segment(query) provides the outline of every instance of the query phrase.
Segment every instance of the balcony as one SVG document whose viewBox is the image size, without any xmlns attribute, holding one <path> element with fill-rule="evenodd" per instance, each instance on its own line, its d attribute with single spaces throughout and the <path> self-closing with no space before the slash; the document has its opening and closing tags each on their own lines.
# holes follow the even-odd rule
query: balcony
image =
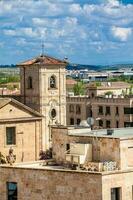
<svg viewBox="0 0 133 200">
<path fill-rule="evenodd" d="M 70 143 L 70 148 L 68 152 L 66 153 L 65 158 L 66 156 L 66 161 L 72 164 L 82 165 L 86 162 L 92 161 L 92 144 L 88 144 L 74 143 Z"/>
</svg>

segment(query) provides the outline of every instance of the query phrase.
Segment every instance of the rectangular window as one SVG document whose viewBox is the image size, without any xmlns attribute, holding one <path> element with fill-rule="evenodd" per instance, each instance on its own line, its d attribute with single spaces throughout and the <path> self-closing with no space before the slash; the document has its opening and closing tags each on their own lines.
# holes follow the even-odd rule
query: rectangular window
<svg viewBox="0 0 133 200">
<path fill-rule="evenodd" d="M 17 183 L 13 182 L 7 182 L 7 200 L 17 200 L 18 199 L 17 196 Z"/>
<path fill-rule="evenodd" d="M 121 193 L 121 188 L 111 188 L 111 200 L 121 200 L 121 196 L 120 191 Z"/>
<path fill-rule="evenodd" d="M 69 151 L 70 149 L 70 144 L 68 142 L 66 145 L 66 151 Z"/>
<path fill-rule="evenodd" d="M 124 122 L 124 127 L 133 127 L 133 122 Z"/>
<path fill-rule="evenodd" d="M 81 119 L 78 118 L 77 121 L 77 125 L 80 125 Z"/>
<path fill-rule="evenodd" d="M 110 121 L 108 119 L 106 122 L 106 128 L 110 128 Z"/>
<path fill-rule="evenodd" d="M 80 105 L 76 105 L 76 114 L 81 114 L 81 109 Z"/>
<path fill-rule="evenodd" d="M 74 118 L 70 118 L 70 125 L 74 125 Z"/>
<path fill-rule="evenodd" d="M 6 127 L 6 144 L 9 145 L 15 145 L 16 143 L 16 128 L 14 127 Z"/>
<path fill-rule="evenodd" d="M 99 120 L 99 127 L 103 128 L 101 127 L 103 127 L 103 121 L 101 120 Z"/>
<path fill-rule="evenodd" d="M 119 128 L 119 121 L 116 121 L 116 128 Z"/>
<path fill-rule="evenodd" d="M 120 108 L 116 107 L 116 115 L 119 115 L 119 109 Z"/>
<path fill-rule="evenodd" d="M 110 115 L 110 107 L 108 105 L 106 108 L 106 115 Z"/>
<path fill-rule="evenodd" d="M 70 104 L 72 105 L 69 105 L 69 112 L 72 113 L 74 112 L 74 105 Z"/>
<path fill-rule="evenodd" d="M 97 113 L 103 115 L 103 106 L 99 106 L 99 113 Z"/>
<path fill-rule="evenodd" d="M 133 114 L 133 108 L 128 107 L 124 107 L 124 114 Z"/>
</svg>

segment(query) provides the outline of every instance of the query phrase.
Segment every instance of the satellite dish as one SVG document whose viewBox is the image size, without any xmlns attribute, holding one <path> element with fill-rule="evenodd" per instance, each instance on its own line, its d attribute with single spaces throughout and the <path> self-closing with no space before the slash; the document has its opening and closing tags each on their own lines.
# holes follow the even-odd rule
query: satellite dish
<svg viewBox="0 0 133 200">
<path fill-rule="evenodd" d="M 90 126 L 94 125 L 94 118 L 90 117 L 88 117 L 86 121 L 87 121 L 88 125 Z"/>
<path fill-rule="evenodd" d="M 90 126 L 87 122 L 87 120 L 83 120 L 80 122 L 80 126 L 84 127 L 88 127 L 89 129 Z"/>
</svg>

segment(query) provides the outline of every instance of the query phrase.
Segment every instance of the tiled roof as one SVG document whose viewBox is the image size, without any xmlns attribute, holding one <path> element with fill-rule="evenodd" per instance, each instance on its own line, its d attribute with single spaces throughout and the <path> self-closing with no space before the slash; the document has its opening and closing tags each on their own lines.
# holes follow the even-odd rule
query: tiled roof
<svg viewBox="0 0 133 200">
<path fill-rule="evenodd" d="M 78 82 L 72 79 L 67 79 L 66 82 L 67 85 L 74 85 Z"/>
<path fill-rule="evenodd" d="M 68 63 L 64 60 L 60 60 L 46 55 L 43 55 L 39 56 L 30 60 L 28 60 L 24 62 L 18 64 L 18 66 L 26 66 L 35 65 L 33 64 L 38 65 L 57 65 L 62 64 L 66 64 Z"/>
</svg>

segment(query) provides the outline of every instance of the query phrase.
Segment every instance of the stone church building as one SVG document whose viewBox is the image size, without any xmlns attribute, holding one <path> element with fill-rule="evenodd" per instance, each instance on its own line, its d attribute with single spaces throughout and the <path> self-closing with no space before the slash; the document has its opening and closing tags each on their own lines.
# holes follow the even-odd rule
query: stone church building
<svg viewBox="0 0 133 200">
<path fill-rule="evenodd" d="M 62 125 L 66 125 L 66 71 L 65 66 L 66 68 L 67 63 L 66 61 L 62 61 L 48 56 L 42 55 L 40 56 L 19 64 L 17 65 L 20 67 L 21 85 L 21 100 L 24 104 L 33 109 L 39 112 L 43 116 L 42 121 L 42 133 L 43 149 L 48 149 L 51 145 L 51 134 L 50 130 L 52 125 L 58 124 Z"/>
</svg>

